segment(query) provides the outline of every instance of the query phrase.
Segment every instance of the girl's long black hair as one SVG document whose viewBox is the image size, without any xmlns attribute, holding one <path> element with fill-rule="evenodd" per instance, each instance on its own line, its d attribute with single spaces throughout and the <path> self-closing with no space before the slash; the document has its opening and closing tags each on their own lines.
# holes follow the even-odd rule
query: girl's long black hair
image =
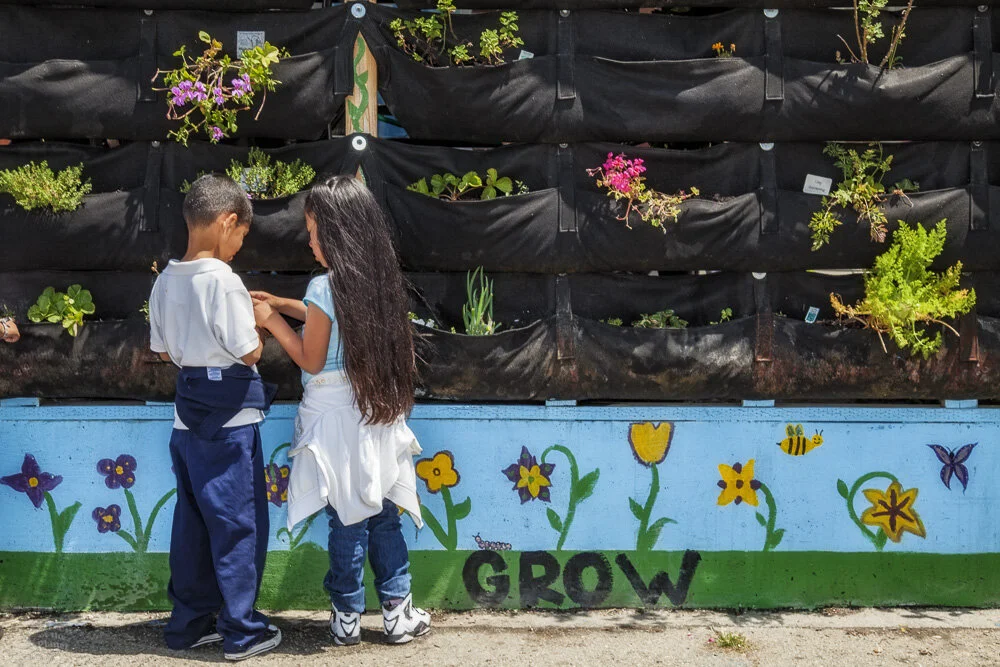
<svg viewBox="0 0 1000 667">
<path fill-rule="evenodd" d="M 350 176 L 332 176 L 314 185 L 305 200 L 305 211 L 315 220 L 320 251 L 327 264 L 346 372 L 352 387 L 357 405 L 369 424 L 389 424 L 402 415 L 408 415 L 414 403 L 414 350 L 405 283 L 386 217 L 372 194 L 361 182 Z"/>
</svg>

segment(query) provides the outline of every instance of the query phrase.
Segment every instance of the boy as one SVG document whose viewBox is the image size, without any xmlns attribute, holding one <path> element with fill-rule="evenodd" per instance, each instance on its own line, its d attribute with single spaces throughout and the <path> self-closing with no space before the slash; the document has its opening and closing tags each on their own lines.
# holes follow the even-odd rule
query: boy
<svg viewBox="0 0 1000 667">
<path fill-rule="evenodd" d="M 171 540 L 169 595 L 174 607 L 164 635 L 169 648 L 180 650 L 222 641 L 226 659 L 239 660 L 274 649 L 281 641 L 281 632 L 254 608 L 265 561 L 269 527 L 259 425 L 273 395 L 253 368 L 262 355 L 263 343 L 256 330 L 251 296 L 228 264 L 240 249 L 252 221 L 252 208 L 243 189 L 229 177 L 207 174 L 194 182 L 182 205 L 189 236 L 187 252 L 181 261 L 171 260 L 154 284 L 149 304 L 152 350 L 180 367 L 170 452 L 178 484 Z"/>
</svg>

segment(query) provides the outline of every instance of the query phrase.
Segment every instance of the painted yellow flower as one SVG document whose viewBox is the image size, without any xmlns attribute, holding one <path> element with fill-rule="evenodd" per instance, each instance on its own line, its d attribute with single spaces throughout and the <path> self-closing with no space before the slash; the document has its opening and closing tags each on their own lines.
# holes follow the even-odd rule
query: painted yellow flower
<svg viewBox="0 0 1000 667">
<path fill-rule="evenodd" d="M 903 491 L 899 482 L 892 482 L 886 492 L 876 489 L 865 489 L 863 493 L 872 506 L 863 512 L 861 520 L 864 524 L 881 528 L 892 542 L 900 542 L 903 530 L 912 533 L 922 538 L 926 537 L 925 527 L 913 507 L 919 491 L 915 488 Z"/>
<path fill-rule="evenodd" d="M 669 450 L 673 433 L 673 425 L 669 422 L 654 424 L 650 422 L 630 424 L 628 439 L 636 458 L 642 465 L 651 466 L 663 461 Z"/>
<path fill-rule="evenodd" d="M 757 491 L 761 485 L 759 481 L 753 478 L 755 459 L 749 459 L 745 466 L 736 462 L 732 467 L 721 463 L 718 467 L 722 479 L 717 484 L 722 489 L 717 502 L 721 507 L 735 501 L 737 505 L 745 501 L 752 506 L 758 506 Z"/>
<path fill-rule="evenodd" d="M 454 468 L 454 457 L 450 451 L 445 450 L 435 454 L 432 459 L 422 459 L 417 462 L 415 467 L 416 475 L 427 484 L 429 492 L 438 493 L 442 487 L 453 487 L 459 483 L 460 477 L 458 472 Z"/>
</svg>

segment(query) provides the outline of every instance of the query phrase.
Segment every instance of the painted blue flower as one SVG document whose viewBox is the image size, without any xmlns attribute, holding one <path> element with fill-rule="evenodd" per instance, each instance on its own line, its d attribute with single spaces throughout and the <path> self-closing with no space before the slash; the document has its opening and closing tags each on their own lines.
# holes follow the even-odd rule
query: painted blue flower
<svg viewBox="0 0 1000 667">
<path fill-rule="evenodd" d="M 45 494 L 60 484 L 63 478 L 46 472 L 42 472 L 34 456 L 30 454 L 26 454 L 23 461 L 21 473 L 0 478 L 0 483 L 8 486 L 19 492 L 25 493 L 36 509 L 41 507 Z"/>
<path fill-rule="evenodd" d="M 97 467 L 98 472 L 105 476 L 105 480 L 106 486 L 110 489 L 116 489 L 120 487 L 127 489 L 131 488 L 135 482 L 135 472 L 137 465 L 136 459 L 130 455 L 122 454 L 113 461 L 110 459 L 102 459 L 98 462 Z"/>
</svg>

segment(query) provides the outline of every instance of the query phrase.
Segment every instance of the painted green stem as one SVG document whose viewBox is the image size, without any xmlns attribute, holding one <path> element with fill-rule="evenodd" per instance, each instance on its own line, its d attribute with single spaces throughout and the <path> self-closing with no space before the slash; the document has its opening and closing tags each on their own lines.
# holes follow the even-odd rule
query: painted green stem
<svg viewBox="0 0 1000 667">
<path fill-rule="evenodd" d="M 144 534 L 142 521 L 133 495 L 130 490 L 126 488 L 124 492 L 129 510 L 132 516 L 137 548 L 135 549 L 139 553 L 145 553 L 145 545 L 143 539 Z"/>
<path fill-rule="evenodd" d="M 768 509 L 768 514 L 765 529 L 766 531 L 763 551 L 767 552 L 772 551 L 780 540 L 781 534 L 776 533 L 775 525 L 777 512 L 776 503 L 772 493 L 765 483 L 761 482 L 759 489 L 763 495 Z"/>
<path fill-rule="evenodd" d="M 548 509 L 550 523 L 559 533 L 556 551 L 562 550 L 574 518 L 578 504 L 591 495 L 599 477 L 599 469 L 590 472 L 581 480 L 579 476 L 578 464 L 572 452 L 563 445 L 552 445 L 543 452 L 541 459 L 542 464 L 547 463 L 547 456 L 554 451 L 558 452 L 567 458 L 570 468 L 570 477 L 569 500 L 565 520 L 561 520 L 552 508 Z"/>
<path fill-rule="evenodd" d="M 294 550 L 299 547 L 308 531 L 315 520 L 319 516 L 320 512 L 317 512 L 310 516 L 303 524 L 298 533 L 293 537 L 289 531 L 289 549 Z"/>
<path fill-rule="evenodd" d="M 128 543 L 136 553 L 143 554 L 147 552 L 156 518 L 168 500 L 176 494 L 176 489 L 171 489 L 159 499 L 154 507 L 144 528 L 142 520 L 133 493 L 128 489 L 124 489 L 126 500 L 133 522 L 134 536 L 127 531 L 121 530 L 117 531 L 118 536 Z"/>
<path fill-rule="evenodd" d="M 273 464 L 278 453 L 286 449 L 291 449 L 291 443 L 285 443 L 275 448 L 270 457 L 269 463 Z"/>
<path fill-rule="evenodd" d="M 159 513 L 167 502 L 176 495 L 176 488 L 169 491 L 161 497 L 152 510 L 148 520 L 143 538 L 143 551 L 147 550 L 152 533 L 152 528 Z"/>
<path fill-rule="evenodd" d="M 660 484 L 657 464 L 650 464 L 652 475 L 650 490 L 644 505 L 638 506 L 637 502 L 630 498 L 630 503 L 633 509 L 633 513 L 640 522 L 636 543 L 636 551 L 651 551 L 655 546 L 663 526 L 669 523 L 677 523 L 672 519 L 664 517 L 650 525 L 650 518 L 660 490 Z"/>
<path fill-rule="evenodd" d="M 62 553 L 65 535 L 73 521 L 81 505 L 79 501 L 67 507 L 60 513 L 57 509 L 54 500 L 49 492 L 45 492 L 44 497 L 50 517 L 50 522 L 53 535 L 55 550 L 56 553 Z"/>
<path fill-rule="evenodd" d="M 857 494 L 863 484 L 873 479 L 882 478 L 890 480 L 891 482 L 898 483 L 898 479 L 890 473 L 883 471 L 875 471 L 862 476 L 851 487 L 846 498 L 849 513 L 850 517 L 867 539 L 869 539 L 875 547 L 878 552 L 883 550 L 885 543 L 884 539 L 880 540 L 877 533 L 872 532 L 860 519 L 854 507 L 854 501 Z M 881 527 L 878 532 L 882 532 Z"/>
<path fill-rule="evenodd" d="M 124 530 L 118 530 L 115 534 L 125 541 L 136 553 L 141 553 L 139 545 L 135 537 L 132 536 L 128 531 Z"/>
<path fill-rule="evenodd" d="M 426 506 L 421 506 L 421 516 L 425 524 L 431 531 L 440 543 L 447 548 L 448 537 L 440 523 L 431 511 Z"/>
<path fill-rule="evenodd" d="M 457 549 L 458 536 L 457 531 L 457 519 L 455 506 L 448 486 L 442 486 L 440 491 L 445 507 L 445 512 L 447 523 L 447 532 L 431 511 L 426 506 L 421 506 L 421 515 L 424 521 L 445 549 L 452 551 Z"/>
</svg>

